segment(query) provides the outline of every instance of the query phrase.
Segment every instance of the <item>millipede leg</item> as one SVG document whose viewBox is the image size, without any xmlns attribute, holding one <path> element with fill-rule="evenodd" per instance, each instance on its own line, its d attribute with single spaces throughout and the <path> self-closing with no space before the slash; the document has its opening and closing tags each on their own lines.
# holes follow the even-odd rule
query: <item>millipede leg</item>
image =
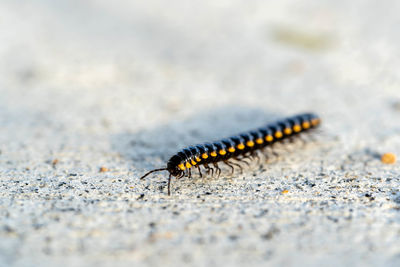
<svg viewBox="0 0 400 267">
<path fill-rule="evenodd" d="M 255 151 L 254 151 L 250 153 L 252 154 L 249 156 L 253 158 L 256 159 L 258 165 L 260 162 L 260 158 L 259 154 Z"/>
<path fill-rule="evenodd" d="M 231 164 L 238 167 L 240 170 L 240 174 L 243 174 L 243 169 L 241 165 L 237 163 L 230 161 L 230 165 Z"/>
<path fill-rule="evenodd" d="M 196 166 L 199 172 L 200 178 L 202 178 L 202 173 L 200 167 L 201 166 Z"/>
<path fill-rule="evenodd" d="M 241 159 L 242 161 L 243 162 L 248 166 L 250 167 L 251 165 L 251 158 L 247 157 L 244 157 Z M 248 159 L 249 161 L 250 162 L 247 161 Z"/>
<path fill-rule="evenodd" d="M 243 155 L 240 159 L 240 161 L 245 163 L 249 168 L 250 166 L 250 162 L 248 162 L 244 159 L 249 159 L 249 157 L 245 155 Z"/>
<path fill-rule="evenodd" d="M 204 164 L 204 168 L 205 167 L 207 171 L 207 175 L 209 175 L 211 171 L 211 176 L 213 177 L 213 169 L 212 168 L 207 165 L 209 164 Z"/>
<path fill-rule="evenodd" d="M 191 178 L 191 170 L 192 169 L 188 168 L 188 178 Z"/>
<path fill-rule="evenodd" d="M 248 162 L 243 160 L 243 158 L 234 158 L 231 160 L 235 160 L 241 163 L 243 162 L 244 163 L 248 166 L 250 166 Z"/>
<path fill-rule="evenodd" d="M 273 150 L 275 149 L 271 148 L 271 153 L 277 158 L 279 158 L 280 155 L 275 151 Z"/>
<path fill-rule="evenodd" d="M 221 173 L 221 169 L 219 168 L 217 163 L 213 163 L 213 164 L 216 169 L 217 178 L 219 178 L 219 177 Z"/>
<path fill-rule="evenodd" d="M 273 160 L 277 160 L 278 157 L 279 159 L 279 154 L 274 151 L 272 147 L 268 147 L 265 151 L 264 155 L 265 155 L 269 162 L 269 159 Z M 271 157 L 274 156 L 274 158 Z"/>
<path fill-rule="evenodd" d="M 224 163 L 230 167 L 232 169 L 231 174 L 232 176 L 234 172 L 234 168 L 228 161 L 224 161 Z"/>
<path fill-rule="evenodd" d="M 170 173 L 168 180 L 168 196 L 170 196 L 170 189 L 171 179 L 171 175 Z"/>
<path fill-rule="evenodd" d="M 269 162 L 270 158 L 268 155 L 269 154 L 264 154 L 265 158 L 265 162 Z"/>
</svg>

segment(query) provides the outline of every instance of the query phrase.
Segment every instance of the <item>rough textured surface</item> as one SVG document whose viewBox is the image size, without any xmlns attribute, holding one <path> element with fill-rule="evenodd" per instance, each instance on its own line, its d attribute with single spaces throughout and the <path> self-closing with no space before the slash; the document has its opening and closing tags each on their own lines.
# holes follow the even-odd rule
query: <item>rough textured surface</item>
<svg viewBox="0 0 400 267">
<path fill-rule="evenodd" d="M 175 266 L 185 264 L 196 266 L 234 266 L 271 264 L 325 266 L 400 265 L 400 164 L 382 164 L 380 154 L 390 152 L 400 156 L 400 126 L 399 1 L 232 1 L 21 1 L 3 0 L 0 5 L 0 188 L 0 266 L 29 266 Z M 146 170 L 162 166 L 171 154 L 185 145 L 216 139 L 261 125 L 276 118 L 310 110 L 323 117 L 323 131 L 314 143 L 288 145 L 289 152 L 280 152 L 281 158 L 253 166 L 242 175 L 217 179 L 183 179 L 173 183 L 173 196 L 166 196 L 166 173 L 159 173 L 140 183 L 138 179 Z M 100 173 L 102 165 L 109 170 Z"/>
</svg>

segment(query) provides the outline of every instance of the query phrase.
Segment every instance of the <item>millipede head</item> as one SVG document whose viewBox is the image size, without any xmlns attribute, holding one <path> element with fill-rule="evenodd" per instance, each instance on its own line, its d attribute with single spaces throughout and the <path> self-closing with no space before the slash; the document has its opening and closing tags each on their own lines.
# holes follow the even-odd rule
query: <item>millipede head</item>
<svg viewBox="0 0 400 267">
<path fill-rule="evenodd" d="M 184 171 L 184 170 L 188 167 L 183 164 L 181 158 L 178 156 L 176 155 L 171 157 L 167 164 L 167 169 L 171 175 L 176 177 L 181 176 Z"/>
</svg>

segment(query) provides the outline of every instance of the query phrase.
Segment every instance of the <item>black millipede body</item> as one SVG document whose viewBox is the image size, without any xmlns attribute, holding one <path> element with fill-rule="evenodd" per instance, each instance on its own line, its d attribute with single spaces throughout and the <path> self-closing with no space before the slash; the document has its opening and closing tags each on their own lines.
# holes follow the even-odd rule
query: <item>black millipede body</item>
<svg viewBox="0 0 400 267">
<path fill-rule="evenodd" d="M 170 184 L 172 176 L 179 178 L 186 176 L 191 177 L 191 168 L 197 168 L 201 178 L 202 174 L 199 166 L 203 166 L 209 172 L 214 173 L 214 168 L 219 177 L 221 170 L 218 166 L 218 162 L 222 162 L 229 166 L 234 172 L 234 165 L 242 170 L 242 166 L 233 161 L 242 161 L 249 164 L 242 159 L 257 157 L 256 152 L 268 146 L 307 131 L 316 127 L 320 124 L 321 120 L 316 114 L 310 113 L 305 113 L 267 124 L 266 126 L 214 142 L 201 144 L 188 147 L 181 150 L 170 158 L 165 168 L 155 169 L 150 171 L 140 178 L 141 180 L 151 173 L 165 170 L 169 172 L 168 187 L 168 195 L 170 195 Z"/>
</svg>

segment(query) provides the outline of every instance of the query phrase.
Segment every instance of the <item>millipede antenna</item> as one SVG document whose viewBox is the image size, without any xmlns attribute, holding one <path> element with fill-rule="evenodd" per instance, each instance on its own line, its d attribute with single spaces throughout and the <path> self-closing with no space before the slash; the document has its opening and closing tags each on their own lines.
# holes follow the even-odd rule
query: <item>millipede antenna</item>
<svg viewBox="0 0 400 267">
<path fill-rule="evenodd" d="M 154 172 L 163 171 L 168 169 L 166 168 L 158 168 L 160 169 L 155 169 L 150 171 L 141 177 L 140 179 L 143 179 L 150 174 Z"/>
</svg>

